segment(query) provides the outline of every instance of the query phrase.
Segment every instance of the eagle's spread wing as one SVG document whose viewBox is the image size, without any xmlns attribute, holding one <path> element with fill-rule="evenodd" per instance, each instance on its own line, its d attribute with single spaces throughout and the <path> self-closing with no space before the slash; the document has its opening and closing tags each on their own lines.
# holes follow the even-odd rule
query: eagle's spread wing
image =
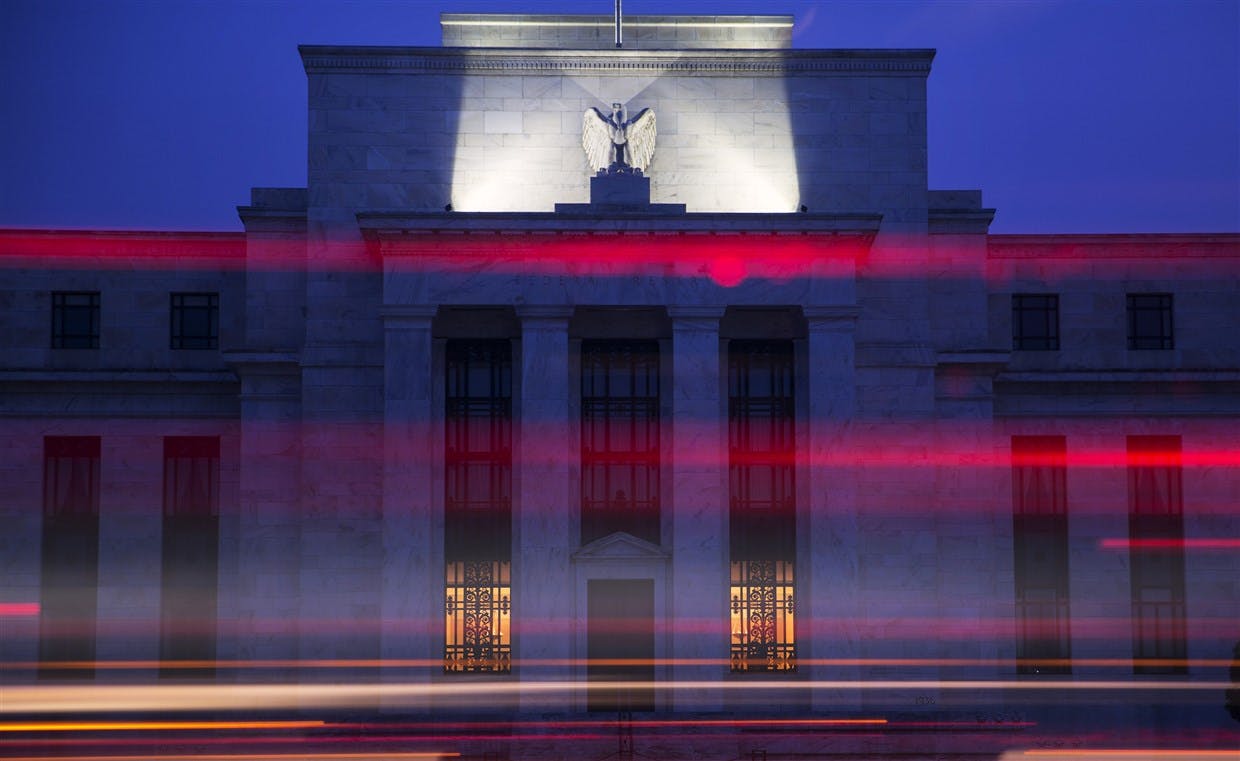
<svg viewBox="0 0 1240 761">
<path fill-rule="evenodd" d="M 597 171 L 605 169 L 609 166 L 611 159 L 612 139 L 609 119 L 596 108 L 587 108 L 583 114 L 582 143 L 588 163 L 592 171 Z"/>
<path fill-rule="evenodd" d="M 655 113 L 651 109 L 645 108 L 629 121 L 626 131 L 628 161 L 631 166 L 645 172 L 653 160 L 656 137 L 656 126 Z"/>
</svg>

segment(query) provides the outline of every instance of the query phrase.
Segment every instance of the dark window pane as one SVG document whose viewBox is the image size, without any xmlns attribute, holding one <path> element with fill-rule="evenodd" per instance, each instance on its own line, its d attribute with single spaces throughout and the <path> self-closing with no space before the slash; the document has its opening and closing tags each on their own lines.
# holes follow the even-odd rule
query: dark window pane
<svg viewBox="0 0 1240 761">
<path fill-rule="evenodd" d="M 582 345 L 582 414 L 581 427 L 582 491 L 581 540 L 583 544 L 618 531 L 623 531 L 657 544 L 661 539 L 659 520 L 659 345 L 652 341 L 585 341 Z"/>
<path fill-rule="evenodd" d="M 1069 623 L 1068 525 L 1066 503 L 1066 439 L 1061 436 L 1017 436 L 1012 439 L 1013 525 L 1017 627 L 1017 673 L 1063 674 L 1071 671 L 1071 647 Z"/>
<path fill-rule="evenodd" d="M 96 292 L 53 292 L 52 297 L 52 348 L 81 349 L 99 349 L 100 317 L 100 294 Z"/>
<path fill-rule="evenodd" d="M 1012 294 L 1013 350 L 1059 350 L 1058 294 Z"/>
<path fill-rule="evenodd" d="M 91 675 L 89 669 L 55 667 L 58 662 L 90 663 L 94 661 L 97 601 L 100 475 L 100 437 L 44 437 L 44 484 L 40 596 L 39 640 L 40 678 L 79 678 Z"/>
<path fill-rule="evenodd" d="M 1186 673 L 1185 560 L 1181 542 L 1184 538 L 1181 457 L 1181 439 L 1177 436 L 1129 436 L 1127 440 L 1129 509 L 1130 571 L 1133 612 L 1134 670 L 1138 673 Z"/>
<path fill-rule="evenodd" d="M 1171 294 L 1128 294 L 1127 299 L 1128 321 L 1128 349 L 1174 349 L 1173 316 L 1173 300 Z"/>
<path fill-rule="evenodd" d="M 170 328 L 172 349 L 218 349 L 218 295 L 214 293 L 173 293 L 171 297 Z"/>
</svg>

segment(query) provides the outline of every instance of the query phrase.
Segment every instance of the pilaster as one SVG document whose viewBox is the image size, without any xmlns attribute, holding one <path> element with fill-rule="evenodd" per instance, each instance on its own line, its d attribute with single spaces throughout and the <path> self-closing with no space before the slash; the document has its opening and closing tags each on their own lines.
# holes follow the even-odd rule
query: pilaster
<svg viewBox="0 0 1240 761">
<path fill-rule="evenodd" d="M 384 406 L 382 518 L 384 563 L 382 577 L 381 656 L 386 660 L 425 660 L 429 666 L 411 673 L 404 669 L 383 678 L 424 681 L 434 672 L 434 662 L 442 655 L 436 647 L 442 640 L 443 545 L 442 540 L 442 508 L 433 498 L 434 475 L 443 457 L 434 434 L 438 430 L 432 402 L 432 321 L 438 309 L 434 306 L 386 307 L 381 313 L 384 331 Z"/>
<path fill-rule="evenodd" d="M 669 307 L 673 330 L 671 483 L 672 539 L 672 579 L 671 612 L 675 619 L 672 634 L 673 677 L 676 682 L 722 682 L 729 651 L 727 568 L 728 520 L 725 468 L 727 460 L 719 327 L 723 307 Z M 722 689 L 677 691 L 672 702 L 677 710 L 713 711 L 722 710 Z"/>
<path fill-rule="evenodd" d="M 571 434 L 568 376 L 568 324 L 573 308 L 565 306 L 519 305 L 516 310 L 521 323 L 519 431 L 514 461 L 516 551 L 513 572 L 513 645 L 516 672 L 523 681 L 568 679 L 576 629 L 583 614 L 573 608 L 573 578 L 570 555 L 577 545 L 570 513 L 577 505 L 573 489 L 577 450 Z M 522 693 L 522 709 L 533 710 L 543 704 L 543 697 Z"/>
<path fill-rule="evenodd" d="M 805 559 L 798 569 L 809 576 L 798 591 L 801 603 L 798 624 L 799 658 L 820 662 L 808 668 L 811 680 L 856 680 L 860 676 L 858 667 L 819 665 L 823 659 L 843 659 L 844 663 L 861 655 L 859 624 L 863 613 L 856 593 L 859 585 L 857 499 L 857 468 L 847 457 L 854 449 L 850 424 L 856 413 L 855 330 L 858 311 L 855 307 L 805 307 L 808 351 L 808 455 L 805 459 L 809 489 L 803 492 L 809 499 L 799 508 L 798 556 Z M 832 711 L 860 707 L 856 695 L 837 690 L 814 690 L 812 708 Z"/>
</svg>

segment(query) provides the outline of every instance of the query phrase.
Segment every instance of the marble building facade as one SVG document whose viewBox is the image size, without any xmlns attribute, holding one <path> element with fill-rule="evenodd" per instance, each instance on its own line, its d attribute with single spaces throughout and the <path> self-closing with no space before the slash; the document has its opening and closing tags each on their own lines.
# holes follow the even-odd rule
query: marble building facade
<svg viewBox="0 0 1240 761">
<path fill-rule="evenodd" d="M 1236 636 L 1240 575 L 1223 539 L 1240 537 L 1240 431 L 1239 235 L 992 235 L 980 190 L 927 190 L 926 86 L 933 50 L 794 50 L 789 17 L 633 17 L 622 50 L 612 44 L 610 18 L 444 15 L 442 48 L 301 47 L 310 92 L 307 188 L 254 188 L 237 235 L 0 230 L 7 274 L 0 296 L 0 413 L 4 417 L 3 600 L 41 602 L 38 615 L 3 618 L 0 661 L 138 661 L 153 679 L 166 661 L 189 660 L 214 680 L 241 679 L 209 662 L 262 662 L 271 678 L 297 678 L 297 661 L 382 661 L 358 678 L 384 684 L 505 684 L 485 710 L 544 714 L 623 709 L 696 715 L 768 713 L 952 715 L 974 705 L 1071 725 L 1071 712 L 1026 701 L 1017 688 L 856 687 L 857 682 L 969 676 L 1000 680 L 1215 680 Z M 602 203 L 592 196 L 581 140 L 583 110 L 616 102 L 656 111 L 659 129 L 647 203 Z M 393 713 L 477 708 L 443 691 L 374 699 Z M 1164 708 L 1115 701 L 1115 722 L 1145 722 Z M 588 686 L 617 675 L 654 686 L 605 694 Z M 553 700 L 520 684 L 567 682 Z M 629 672 L 591 665 L 606 658 L 634 658 Z M 1214 721 L 1190 699 L 1171 710 Z M 75 676 L 107 682 L 108 670 Z"/>
</svg>

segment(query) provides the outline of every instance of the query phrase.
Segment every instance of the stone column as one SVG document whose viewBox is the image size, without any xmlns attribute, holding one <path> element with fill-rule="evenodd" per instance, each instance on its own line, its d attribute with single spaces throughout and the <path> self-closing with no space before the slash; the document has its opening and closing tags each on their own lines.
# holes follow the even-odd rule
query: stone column
<svg viewBox="0 0 1240 761">
<path fill-rule="evenodd" d="M 728 593 L 728 518 L 726 480 L 727 448 L 719 328 L 723 307 L 668 307 L 673 326 L 671 483 L 672 539 L 672 588 L 669 625 L 672 636 L 673 679 L 679 683 L 690 681 L 721 682 L 728 669 L 729 640 Z M 702 689 L 676 692 L 671 702 L 678 711 L 715 711 L 723 709 L 722 690 Z"/>
<path fill-rule="evenodd" d="M 857 466 L 848 461 L 852 448 L 850 423 L 856 412 L 855 340 L 856 307 L 805 307 L 808 331 L 808 491 L 808 503 L 801 506 L 798 515 L 798 557 L 806 559 L 799 564 L 801 574 L 809 574 L 804 583 L 798 581 L 798 656 L 803 659 L 850 659 L 860 657 L 859 626 L 862 611 L 857 594 L 858 576 Z M 812 708 L 831 712 L 860 708 L 858 693 L 835 690 L 814 690 Z M 861 674 L 856 666 L 810 666 L 809 677 L 814 680 L 855 680 Z"/>
<path fill-rule="evenodd" d="M 584 625 L 584 611 L 575 611 L 570 556 L 577 545 L 572 514 L 578 503 L 573 487 L 578 447 L 573 437 L 569 411 L 568 322 L 573 308 L 564 306 L 517 306 L 522 325 L 520 356 L 520 403 L 514 462 L 514 487 L 516 494 L 514 529 L 517 549 L 513 565 L 513 623 L 514 669 L 522 681 L 569 679 L 576 627 Z M 521 709 L 528 711 L 570 707 L 537 694 L 521 694 Z"/>
<path fill-rule="evenodd" d="M 383 309 L 385 351 L 383 465 L 383 544 L 381 650 L 382 658 L 427 660 L 427 669 L 395 669 L 383 679 L 425 680 L 437 670 L 443 633 L 443 569 L 442 508 L 433 498 L 433 486 L 441 458 L 435 435 L 440 417 L 432 403 L 432 321 L 437 309 L 433 306 L 402 306 Z"/>
</svg>

